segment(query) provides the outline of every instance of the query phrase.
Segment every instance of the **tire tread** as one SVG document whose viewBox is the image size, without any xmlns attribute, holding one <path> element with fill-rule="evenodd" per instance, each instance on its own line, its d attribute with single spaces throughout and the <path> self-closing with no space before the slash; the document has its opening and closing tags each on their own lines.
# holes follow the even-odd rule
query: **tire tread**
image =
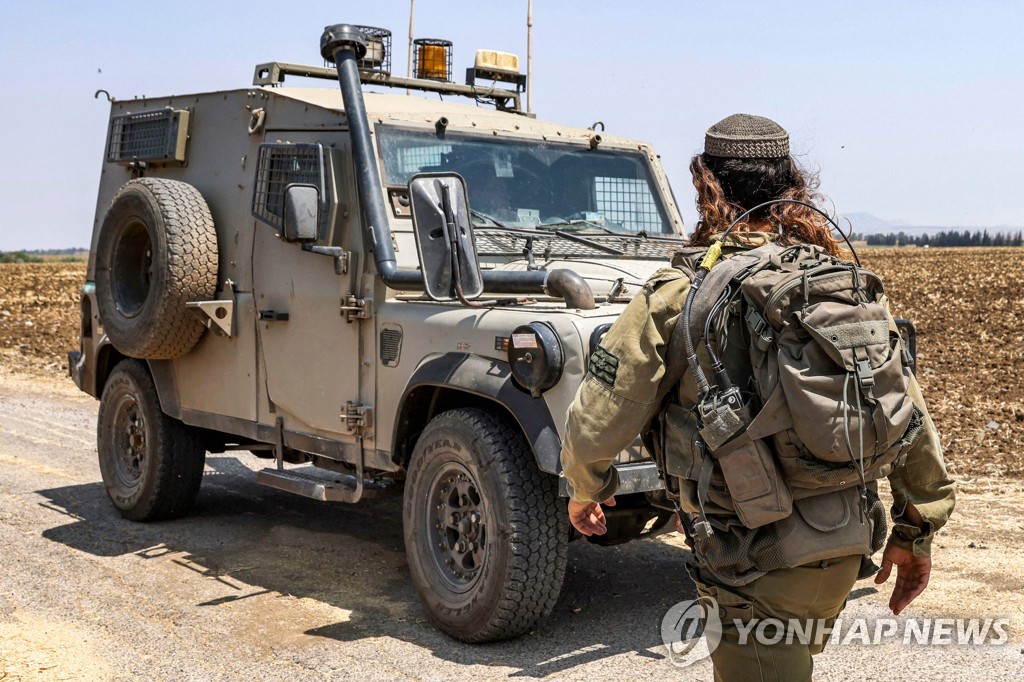
<svg viewBox="0 0 1024 682">
<path fill-rule="evenodd" d="M 218 252 L 217 237 L 212 215 L 200 192 L 189 183 L 161 178 L 139 178 L 127 182 L 115 196 L 107 213 L 127 194 L 140 192 L 150 195 L 161 214 L 166 242 L 166 281 L 162 290 L 151 291 L 159 300 L 153 308 L 157 314 L 147 316 L 145 320 L 124 320 L 113 303 L 112 297 L 107 291 L 99 297 L 102 319 L 117 349 L 130 357 L 150 359 L 173 359 L 186 354 L 196 345 L 206 328 L 186 307 L 186 302 L 211 299 L 216 293 L 218 270 Z"/>
<path fill-rule="evenodd" d="M 495 413 L 475 408 L 460 408 L 437 415 L 427 427 L 460 431 L 464 428 L 477 435 L 483 452 L 491 454 L 491 460 L 482 463 L 487 467 L 493 467 L 505 490 L 512 549 L 507 577 L 491 619 L 472 633 L 448 632 L 466 642 L 477 643 L 513 638 L 526 633 L 552 612 L 561 591 L 567 563 L 568 528 L 567 510 L 557 496 L 557 480 L 537 468 L 530 448 L 517 425 Z M 446 624 L 438 623 L 444 630 Z"/>
<path fill-rule="evenodd" d="M 150 521 L 167 520 L 184 516 L 191 510 L 200 489 L 205 461 L 205 451 L 195 429 L 162 413 L 156 387 L 144 363 L 130 359 L 121 361 L 113 370 L 108 381 L 116 380 L 119 373 L 127 373 L 139 391 L 138 401 L 147 403 L 147 419 L 155 419 L 156 441 L 152 446 L 152 455 L 158 458 L 157 468 L 149 490 L 135 507 L 128 509 L 117 506 L 122 515 L 133 521 Z M 108 401 L 101 400 L 98 421 L 99 429 L 103 428 L 106 410 L 110 408 Z M 99 457 L 104 457 L 102 434 L 98 434 Z"/>
</svg>

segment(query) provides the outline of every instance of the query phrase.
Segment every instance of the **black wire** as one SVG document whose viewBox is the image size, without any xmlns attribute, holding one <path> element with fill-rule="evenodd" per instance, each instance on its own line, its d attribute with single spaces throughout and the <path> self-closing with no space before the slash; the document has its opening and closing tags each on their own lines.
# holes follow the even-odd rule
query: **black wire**
<svg viewBox="0 0 1024 682">
<path fill-rule="evenodd" d="M 710 268 L 706 269 L 699 267 L 691 282 L 691 286 L 684 304 L 681 323 L 684 324 L 684 341 L 687 360 L 697 384 L 699 393 L 703 397 L 710 389 L 709 383 L 697 359 L 689 324 L 690 314 L 693 301 L 699 288 Z M 833 218 L 819 208 L 807 202 L 793 199 L 774 199 L 755 206 L 743 212 L 730 224 L 717 242 L 722 243 L 735 226 L 754 211 L 778 203 L 789 203 L 801 205 L 811 209 L 818 213 L 831 223 L 849 247 L 858 267 L 862 266 L 860 259 L 846 235 L 842 231 Z"/>
<path fill-rule="evenodd" d="M 711 362 L 711 367 L 716 379 L 717 384 L 721 390 L 727 390 L 732 388 L 732 383 L 726 372 L 723 364 L 720 358 L 716 353 L 711 344 L 710 326 L 713 320 L 719 313 L 722 307 L 727 303 L 731 296 L 730 289 L 727 287 L 720 296 L 718 300 L 712 307 L 705 321 L 704 330 L 704 338 L 705 346 Z"/>
<path fill-rule="evenodd" d="M 699 395 L 702 399 L 710 390 L 709 383 L 697 359 L 689 324 L 692 304 L 698 290 L 708 271 L 702 268 L 698 268 L 691 282 L 691 286 L 683 307 L 682 318 L 676 323 L 684 325 L 683 336 L 687 362 L 697 385 Z"/>
<path fill-rule="evenodd" d="M 710 329 L 713 319 L 719 312 L 723 304 L 727 301 L 731 294 L 728 288 L 723 291 L 718 300 L 712 307 L 705 321 L 704 330 L 704 339 L 707 350 L 713 362 L 717 359 L 710 343 Z"/>
<path fill-rule="evenodd" d="M 773 199 L 753 207 L 740 214 L 728 227 L 718 241 L 724 242 L 725 238 L 734 227 L 746 217 L 753 212 L 770 205 L 780 203 L 788 203 L 800 205 L 814 210 L 828 220 L 843 239 L 849 248 L 858 267 L 862 266 L 858 255 L 847 237 L 832 217 L 819 208 L 807 202 L 793 199 Z"/>
</svg>

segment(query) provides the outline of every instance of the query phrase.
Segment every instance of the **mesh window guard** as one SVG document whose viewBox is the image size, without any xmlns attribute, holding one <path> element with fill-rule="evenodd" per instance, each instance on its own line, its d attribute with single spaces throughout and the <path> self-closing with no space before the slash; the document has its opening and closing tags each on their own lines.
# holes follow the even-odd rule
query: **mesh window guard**
<svg viewBox="0 0 1024 682">
<path fill-rule="evenodd" d="M 436 145 L 432 146 L 420 146 L 398 149 L 398 169 L 401 174 L 409 177 L 432 168 L 440 168 L 444 154 L 450 154 L 452 150 L 451 145 Z"/>
<path fill-rule="evenodd" d="M 111 121 L 107 152 L 107 162 L 128 163 L 135 161 L 153 161 L 184 162 L 189 112 L 168 107 L 157 110 L 125 114 L 113 117 Z"/>
<path fill-rule="evenodd" d="M 616 177 L 594 177 L 595 195 L 597 210 L 603 213 L 606 219 L 619 223 L 626 229 L 637 232 L 647 230 L 654 232 L 661 231 L 662 218 L 646 180 Z"/>
<path fill-rule="evenodd" d="M 285 189 L 292 184 L 313 185 L 319 189 L 322 209 L 328 197 L 325 176 L 324 150 L 321 144 L 263 144 L 259 149 L 252 204 L 253 216 L 277 228 L 283 228 L 284 202 Z"/>
</svg>

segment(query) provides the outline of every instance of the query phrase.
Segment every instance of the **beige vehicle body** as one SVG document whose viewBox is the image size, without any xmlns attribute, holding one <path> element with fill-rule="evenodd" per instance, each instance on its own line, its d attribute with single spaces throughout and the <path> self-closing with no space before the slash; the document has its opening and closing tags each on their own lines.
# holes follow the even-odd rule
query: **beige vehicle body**
<svg viewBox="0 0 1024 682">
<path fill-rule="evenodd" d="M 609 234 L 607 229 L 563 235 L 537 224 L 528 255 L 523 221 L 509 234 L 475 221 L 478 258 L 483 271 L 534 272 L 567 269 L 580 274 L 592 291 L 596 305 L 586 310 L 543 292 L 483 294 L 481 298 L 505 303 L 478 308 L 389 287 L 378 272 L 367 231 L 366 198 L 360 194 L 355 139 L 336 81 L 321 88 L 261 86 L 192 95 L 112 101 L 111 137 L 120 116 L 172 110 L 182 133 L 169 161 L 142 163 L 108 157 L 102 169 L 90 263 L 81 301 L 81 349 L 72 355 L 71 374 L 81 390 L 100 398 L 111 372 L 126 355 L 108 337 L 97 300 L 97 243 L 109 206 L 129 179 L 141 177 L 182 181 L 198 190 L 212 214 L 217 246 L 217 292 L 207 300 L 191 302 L 195 318 L 208 328 L 187 354 L 170 359 L 145 359 L 165 415 L 199 431 L 208 452 L 250 448 L 257 455 L 277 458 L 278 471 L 307 463 L 329 472 L 321 485 L 268 473 L 264 483 L 314 497 L 353 502 L 366 492 L 403 479 L 418 437 L 435 416 L 454 408 L 470 407 L 498 414 L 518 427 L 540 472 L 557 477 L 566 410 L 587 370 L 588 358 L 602 329 L 615 320 L 631 297 L 681 243 L 682 222 L 657 155 L 647 144 L 601 132 L 549 123 L 515 112 L 425 98 L 395 90 L 365 94 L 365 109 L 381 184 L 375 197 L 385 204 L 394 256 L 400 269 L 421 268 L 410 210 L 408 179 L 395 171 L 388 135 L 414 133 L 438 146 L 442 157 L 456 141 L 503 143 L 612 158 L 620 153 L 642 165 L 646 174 L 644 205 L 656 208 L 659 235 Z M 320 145 L 326 158 L 324 228 L 312 245 L 329 248 L 319 254 L 282 239 L 280 230 L 253 217 L 254 194 L 259 194 L 261 145 Z M 557 335 L 562 366 L 556 382 L 546 390 L 530 392 L 513 378 L 508 346 L 514 330 L 527 323 L 543 323 Z M 642 522 L 664 513 L 657 502 L 661 484 L 656 467 L 639 444 L 619 456 L 620 496 L 635 496 Z M 477 178 L 462 169 L 472 206 Z M 517 217 L 538 222 L 536 214 L 520 211 Z M 637 534 L 624 530 L 619 541 Z"/>
</svg>

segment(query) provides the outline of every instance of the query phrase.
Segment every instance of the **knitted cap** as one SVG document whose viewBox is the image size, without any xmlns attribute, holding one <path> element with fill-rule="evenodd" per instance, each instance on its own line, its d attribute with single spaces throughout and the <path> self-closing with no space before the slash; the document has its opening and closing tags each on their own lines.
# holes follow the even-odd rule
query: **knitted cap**
<svg viewBox="0 0 1024 682">
<path fill-rule="evenodd" d="M 734 114 L 716 123 L 707 130 L 705 141 L 705 153 L 711 156 L 731 158 L 781 158 L 789 155 L 789 137 L 787 131 L 770 119 L 747 114 Z"/>
</svg>

